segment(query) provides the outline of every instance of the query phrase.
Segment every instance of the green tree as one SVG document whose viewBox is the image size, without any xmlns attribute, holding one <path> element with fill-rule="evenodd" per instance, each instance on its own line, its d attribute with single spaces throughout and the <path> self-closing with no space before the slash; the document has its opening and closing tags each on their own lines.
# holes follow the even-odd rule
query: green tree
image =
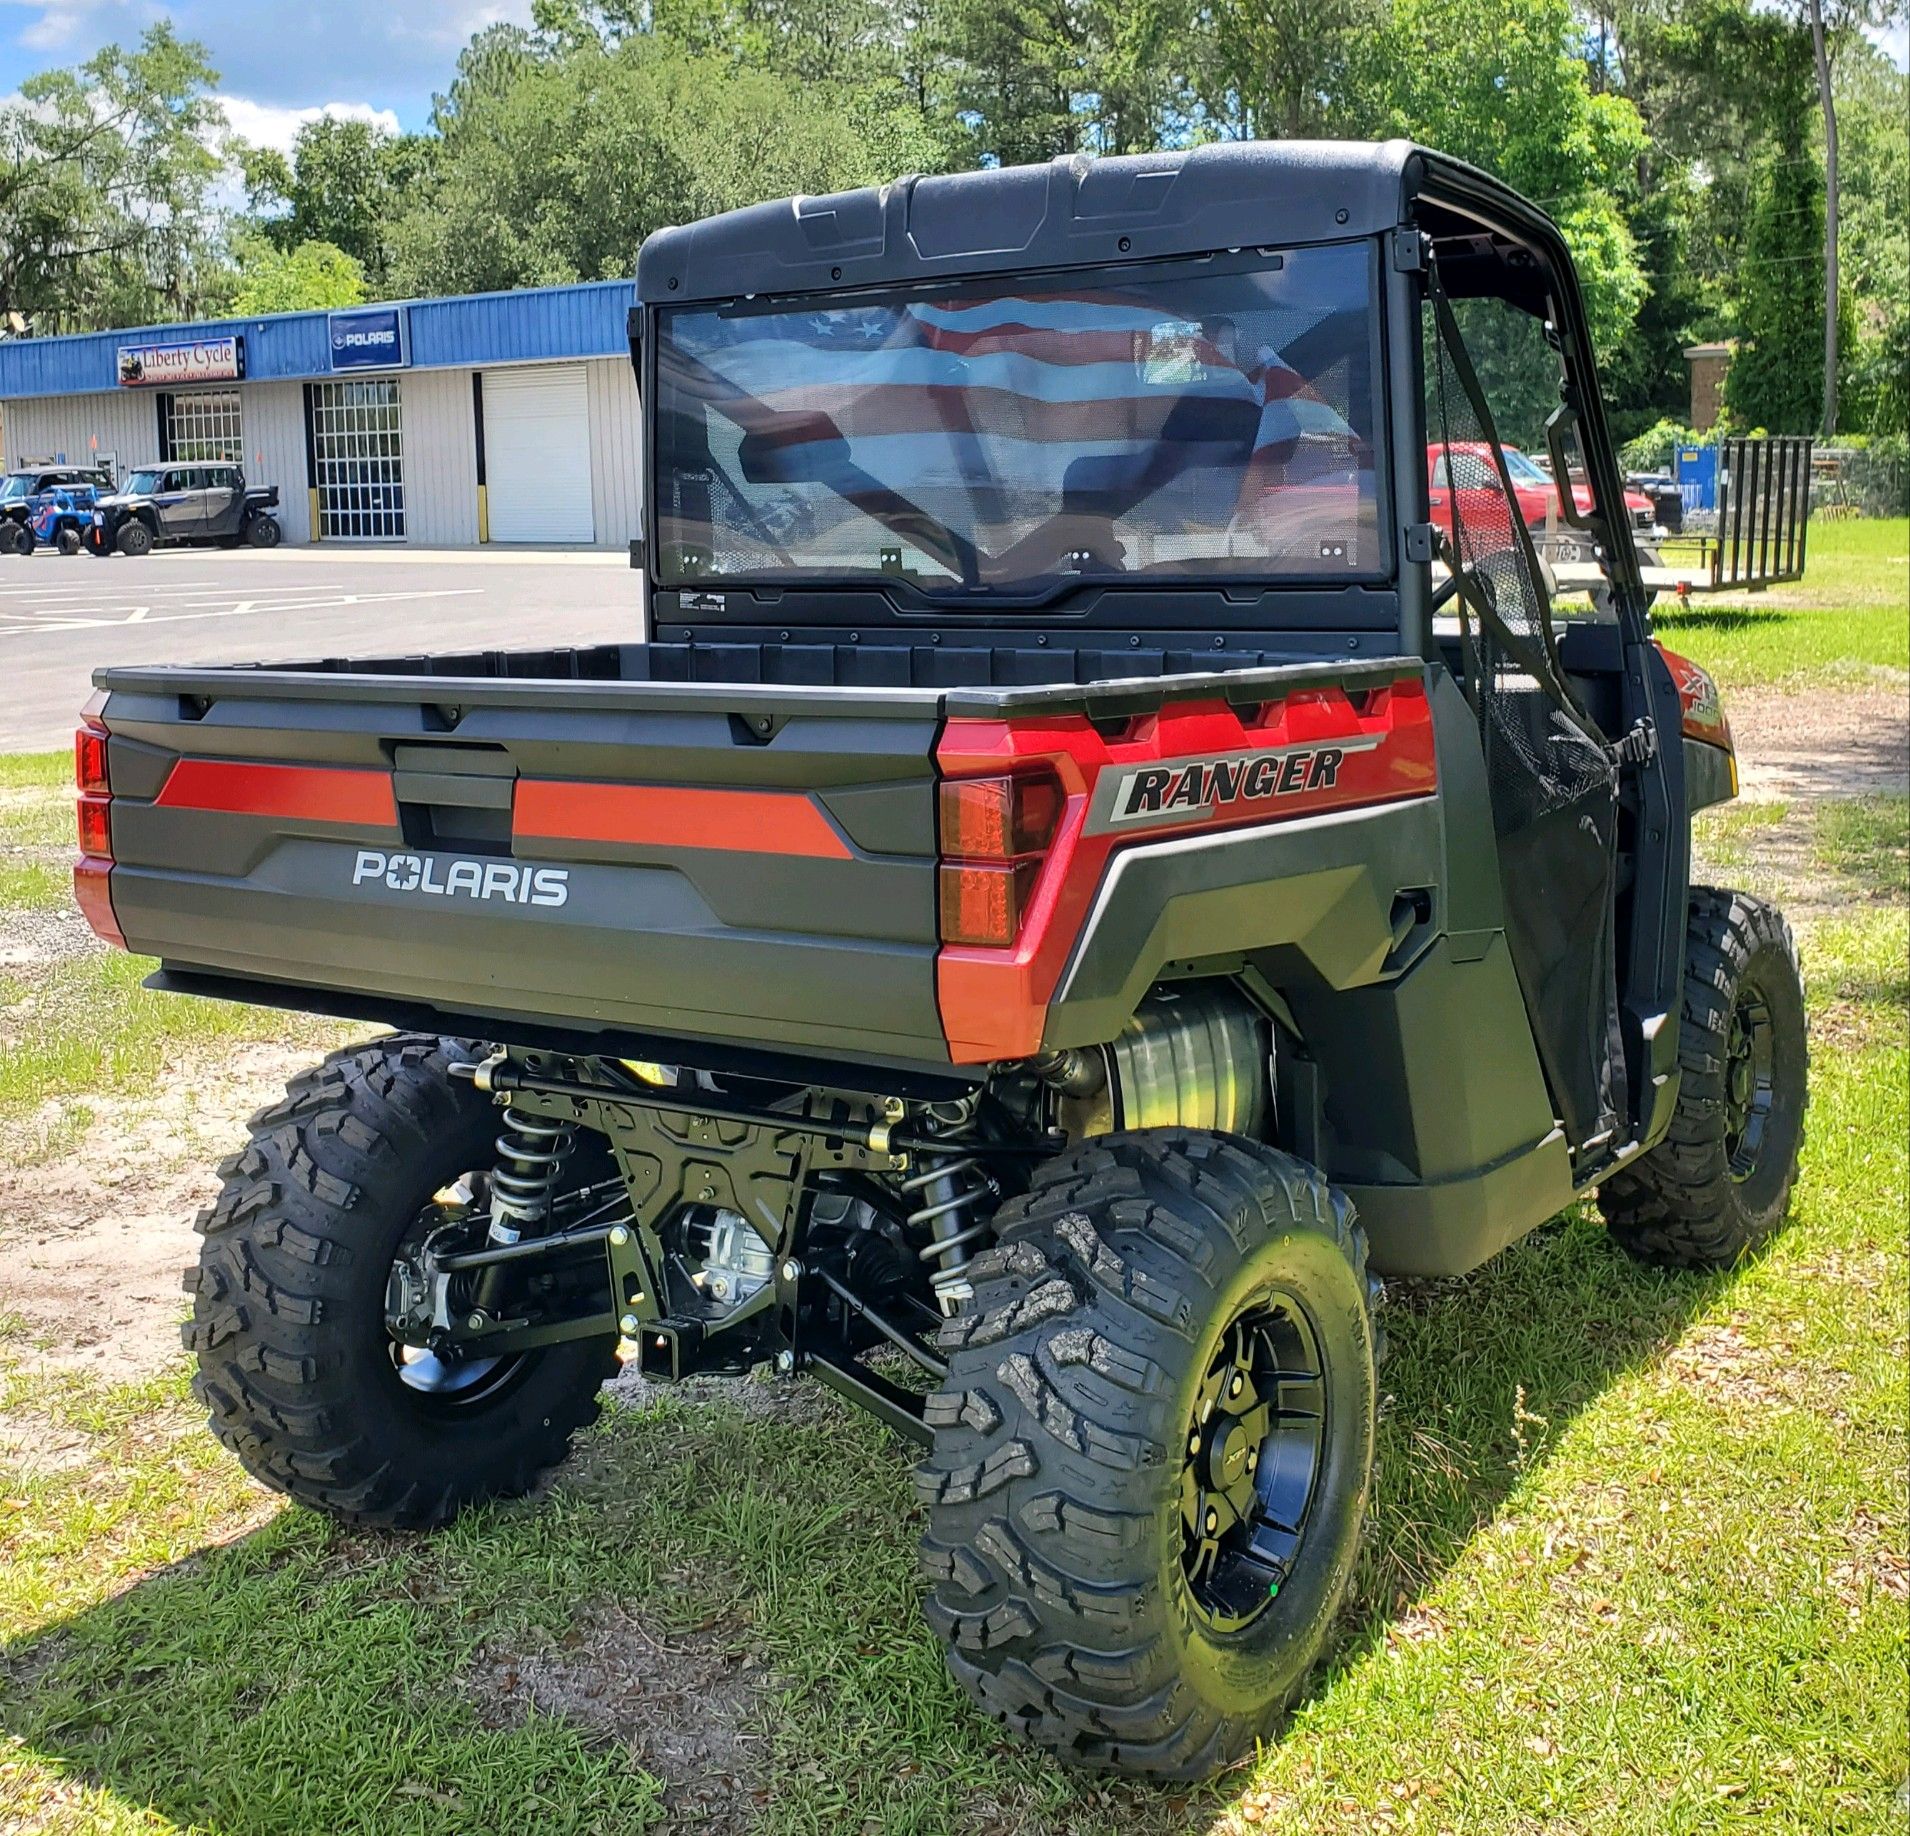
<svg viewBox="0 0 1910 1836">
<path fill-rule="evenodd" d="M 1035 162 L 1078 150 L 1104 154 L 1147 150 L 1171 138 L 1192 93 L 1188 84 L 1171 73 L 1189 54 L 1174 0 L 936 0 L 919 27 L 928 110 L 960 139 L 966 164 Z"/>
<path fill-rule="evenodd" d="M 649 32 L 607 44 L 592 35 L 554 50 L 536 34 L 495 26 L 466 47 L 453 85 L 434 111 L 440 140 L 431 183 L 399 220 L 394 233 L 396 279 L 406 291 L 453 292 L 629 275 L 642 239 L 659 226 L 794 192 L 826 192 L 920 168 L 935 148 L 894 115 L 859 121 L 826 90 L 807 90 L 720 56 L 696 55 Z"/>
<path fill-rule="evenodd" d="M 1726 405 L 1735 424 L 1783 433 L 1807 433 L 1819 427 L 1824 405 L 1824 183 L 1811 131 L 1814 68 L 1809 32 L 1789 23 L 1782 35 L 1771 37 L 1763 66 L 1769 138 L 1754 167 L 1752 204 L 1738 263 L 1734 324 L 1740 344 L 1726 378 Z"/>
<path fill-rule="evenodd" d="M 1385 25 L 1385 0 L 1139 0 L 1138 17 L 1153 30 L 1144 47 L 1149 54 L 1170 56 L 1185 71 L 1202 129 L 1231 137 L 1289 138 L 1342 131 L 1353 86 L 1351 73 L 1363 41 Z"/>
<path fill-rule="evenodd" d="M 49 71 L 26 79 L 15 99 L 0 106 L 0 320 L 17 313 L 43 333 L 192 315 L 222 287 L 217 214 L 209 200 L 220 162 L 212 147 L 220 119 L 210 93 L 216 78 L 201 46 L 177 37 L 164 22 L 149 28 L 134 51 L 110 46 L 76 69 Z"/>
<path fill-rule="evenodd" d="M 1647 144 L 1637 109 L 1622 96 L 1594 93 L 1577 50 L 1579 27 L 1567 0 L 1396 0 L 1382 29 L 1363 42 L 1350 74 L 1346 117 L 1360 135 L 1404 134 L 1482 167 L 1542 205 L 1558 223 L 1574 255 L 1595 341 L 1607 359 L 1629 332 L 1647 290 L 1623 203 L 1635 193 L 1636 164 Z"/>
<path fill-rule="evenodd" d="M 285 251 L 263 236 L 253 235 L 241 238 L 236 250 L 239 266 L 230 311 L 241 316 L 311 309 L 336 309 L 358 304 L 367 298 L 365 275 L 361 262 L 331 242 L 307 241 Z"/>
<path fill-rule="evenodd" d="M 275 150 L 241 146 L 237 151 L 247 191 L 252 231 L 286 253 L 308 242 L 338 247 L 358 263 L 372 287 L 383 289 L 390 270 L 390 228 L 400 209 L 428 173 L 433 144 L 426 136 L 400 136 L 364 119 L 324 117 L 300 126 L 289 159 Z"/>
<path fill-rule="evenodd" d="M 1876 437 L 1910 432 L 1910 241 L 1904 230 L 1910 216 L 1910 78 L 1868 45 L 1851 45 L 1837 65 L 1838 109 L 1843 147 L 1843 204 L 1840 227 L 1842 273 L 1852 330 L 1841 349 L 1840 417 L 1846 425 Z"/>
</svg>

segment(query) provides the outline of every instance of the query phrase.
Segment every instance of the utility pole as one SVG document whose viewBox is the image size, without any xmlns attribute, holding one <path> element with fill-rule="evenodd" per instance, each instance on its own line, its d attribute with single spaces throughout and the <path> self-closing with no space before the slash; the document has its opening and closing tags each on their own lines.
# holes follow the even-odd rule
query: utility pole
<svg viewBox="0 0 1910 1836">
<path fill-rule="evenodd" d="M 1839 354 L 1838 308 L 1839 304 L 1838 256 L 1839 225 L 1838 132 L 1822 0 L 1809 0 L 1809 13 L 1825 135 L 1825 292 L 1823 434 L 1827 441 L 1837 434 L 1837 374 Z"/>
</svg>

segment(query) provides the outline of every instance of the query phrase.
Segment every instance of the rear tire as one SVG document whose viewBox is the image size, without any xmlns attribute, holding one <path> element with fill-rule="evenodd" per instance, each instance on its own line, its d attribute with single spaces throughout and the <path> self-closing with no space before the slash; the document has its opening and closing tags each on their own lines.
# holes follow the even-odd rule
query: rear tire
<svg viewBox="0 0 1910 1836">
<path fill-rule="evenodd" d="M 152 531 L 144 522 L 134 519 L 124 524 L 118 533 L 117 540 L 118 551 L 129 558 L 138 558 L 149 554 L 154 546 L 154 536 Z"/>
<path fill-rule="evenodd" d="M 1680 1092 L 1669 1133 L 1654 1149 L 1602 1186 L 1598 1198 L 1612 1238 L 1636 1259 L 1656 1266 L 1727 1269 L 1757 1250 L 1785 1221 L 1801 1150 L 1808 1090 L 1808 1047 L 1801 976 L 1791 929 L 1777 908 L 1746 894 L 1695 887 L 1691 901 L 1680 1037 Z"/>
<path fill-rule="evenodd" d="M 10 553 L 22 556 L 32 555 L 34 545 L 31 533 L 21 524 L 7 522 L 0 524 L 0 553 Z"/>
<path fill-rule="evenodd" d="M 71 527 L 60 529 L 56 539 L 58 551 L 63 557 L 79 553 L 82 544 L 79 532 Z"/>
<path fill-rule="evenodd" d="M 430 1528 L 479 1500 L 521 1495 L 564 1456 L 573 1433 L 597 1417 L 600 1386 L 616 1367 L 616 1337 L 562 1343 L 522 1354 L 504 1380 L 455 1395 L 422 1395 L 399 1377 L 385 1323 L 386 1284 L 395 1254 L 440 1186 L 491 1161 L 498 1116 L 489 1099 L 448 1072 L 451 1062 L 477 1056 L 456 1041 L 400 1035 L 338 1053 L 292 1081 L 285 1098 L 254 1117 L 248 1147 L 223 1164 L 223 1190 L 197 1221 L 204 1238 L 199 1265 L 185 1277 L 195 1305 L 183 1337 L 199 1363 L 193 1386 L 217 1436 L 261 1482 L 342 1520 L 383 1527 Z"/>
<path fill-rule="evenodd" d="M 932 1589 L 924 1611 L 947 1643 L 950 1671 L 987 1714 L 1073 1764 L 1165 1778 L 1200 1778 L 1253 1750 L 1307 1683 L 1351 1580 L 1373 1470 L 1376 1339 L 1364 1240 L 1347 1201 L 1305 1164 L 1247 1139 L 1177 1130 L 1108 1136 L 1047 1164 L 996 1219 L 1000 1242 L 973 1262 L 974 1300 L 944 1329 L 951 1369 L 926 1409 L 935 1444 L 917 1476 L 930 1516 L 921 1559 Z"/>
</svg>

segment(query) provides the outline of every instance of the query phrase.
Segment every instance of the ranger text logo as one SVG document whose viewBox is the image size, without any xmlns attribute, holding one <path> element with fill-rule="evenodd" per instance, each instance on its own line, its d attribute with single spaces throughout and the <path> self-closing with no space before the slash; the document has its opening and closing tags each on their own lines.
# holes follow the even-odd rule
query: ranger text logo
<svg viewBox="0 0 1910 1836">
<path fill-rule="evenodd" d="M 1179 815 L 1193 820 L 1238 804 L 1249 804 L 1334 786 L 1349 747 L 1323 746 L 1248 757 L 1235 756 L 1143 767 L 1129 771 L 1119 781 L 1108 820 L 1113 824 L 1137 823 Z"/>
</svg>

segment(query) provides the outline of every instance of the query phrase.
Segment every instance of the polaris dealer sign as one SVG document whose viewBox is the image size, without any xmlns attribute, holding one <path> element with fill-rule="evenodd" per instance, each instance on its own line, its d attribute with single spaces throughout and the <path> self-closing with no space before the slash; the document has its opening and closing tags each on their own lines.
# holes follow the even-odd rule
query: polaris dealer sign
<svg viewBox="0 0 1910 1836">
<path fill-rule="evenodd" d="M 172 385 L 241 380 L 244 375 L 244 338 L 235 335 L 198 341 L 118 347 L 116 373 L 119 386 L 134 387 Z"/>
<path fill-rule="evenodd" d="M 405 313 L 402 307 L 388 307 L 359 311 L 335 312 L 328 315 L 330 367 L 333 372 L 401 367 L 407 362 Z"/>
</svg>

